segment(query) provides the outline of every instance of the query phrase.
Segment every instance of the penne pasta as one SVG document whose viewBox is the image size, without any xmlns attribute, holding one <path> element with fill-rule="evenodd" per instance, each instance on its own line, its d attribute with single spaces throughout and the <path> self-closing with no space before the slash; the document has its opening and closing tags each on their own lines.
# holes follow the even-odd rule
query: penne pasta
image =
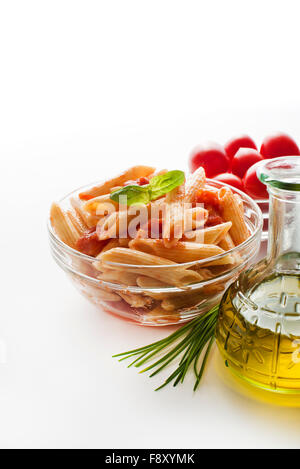
<svg viewBox="0 0 300 469">
<path fill-rule="evenodd" d="M 169 248 L 176 245 L 178 240 L 182 238 L 186 232 L 203 227 L 205 223 L 208 218 L 208 211 L 201 207 L 199 207 L 184 209 L 184 206 L 180 204 L 176 204 L 170 212 L 165 214 L 166 216 L 163 222 L 163 237 L 166 248 Z M 171 242 L 175 240 L 175 244 Z"/>
<path fill-rule="evenodd" d="M 226 251 L 229 251 L 235 248 L 236 247 L 231 237 L 230 233 L 227 233 L 225 237 L 220 241 L 219 246 Z M 234 260 L 234 263 L 238 263 L 237 264 L 241 263 L 242 260 L 239 254 L 237 253 L 233 253 L 232 256 Z"/>
<path fill-rule="evenodd" d="M 112 292 L 104 290 L 99 287 L 97 290 L 96 298 L 97 297 L 99 297 L 100 300 L 111 302 L 120 302 L 120 297 L 116 294 Z"/>
<path fill-rule="evenodd" d="M 107 240 L 111 238 L 127 238 L 128 234 L 128 224 L 131 218 L 126 210 L 121 212 L 114 212 L 113 214 L 109 215 L 98 222 L 97 227 L 97 233 L 99 240 Z"/>
<path fill-rule="evenodd" d="M 242 205 L 239 201 L 234 195 L 230 188 L 225 188 L 220 189 L 219 194 L 220 205 L 224 221 L 232 221 L 232 226 L 230 230 L 230 234 L 235 245 L 238 245 L 245 241 L 249 236 L 249 231 L 246 225 L 244 218 L 244 214 L 243 210 Z"/>
<path fill-rule="evenodd" d="M 234 194 L 234 197 L 240 209 L 240 211 L 241 209 L 244 215 L 244 205 L 242 200 L 240 196 L 238 195 L 240 194 Z"/>
<path fill-rule="evenodd" d="M 170 260 L 176 263 L 186 263 L 204 259 L 224 253 L 223 249 L 215 245 L 205 244 L 201 244 L 190 242 L 185 242 L 179 241 L 176 246 L 171 249 L 165 247 L 163 240 L 141 239 L 137 239 L 129 242 L 129 247 L 133 249 L 138 250 Z"/>
<path fill-rule="evenodd" d="M 88 201 L 83 204 L 83 210 L 87 211 L 90 214 L 95 216 L 97 215 L 104 216 L 105 211 L 109 214 L 114 212 L 118 207 L 118 203 L 117 203 L 110 199 L 110 195 L 106 194 L 92 199 Z"/>
<path fill-rule="evenodd" d="M 161 305 L 163 309 L 169 312 L 198 306 L 201 302 L 205 301 L 205 297 L 200 289 L 199 291 L 191 293 L 183 293 L 182 295 L 170 297 L 162 301 Z"/>
<path fill-rule="evenodd" d="M 203 267 L 201 265 L 197 265 L 190 268 L 193 270 L 194 270 L 200 274 L 204 281 L 205 280 L 209 280 L 213 278 L 214 278 L 215 275 L 213 273 L 209 268 Z"/>
<path fill-rule="evenodd" d="M 66 244 L 71 247 L 74 248 L 77 242 L 80 237 L 80 234 L 75 227 L 72 222 L 67 213 L 63 211 L 61 207 L 57 203 L 53 203 L 51 208 L 50 215 L 51 224 L 59 238 Z"/>
<path fill-rule="evenodd" d="M 200 190 L 205 187 L 206 179 L 205 172 L 203 168 L 199 167 L 194 173 L 190 175 L 186 183 L 185 196 L 185 197 L 184 201 L 187 203 L 191 203 L 195 202 L 196 196 L 199 191 Z"/>
<path fill-rule="evenodd" d="M 183 239 L 186 241 L 203 243 L 208 244 L 219 244 L 220 242 L 226 235 L 232 226 L 232 222 L 227 222 L 221 224 L 210 227 L 204 229 L 200 229 L 191 231 L 184 234 Z M 222 248 L 226 251 L 227 249 Z"/>
<path fill-rule="evenodd" d="M 173 286 L 183 287 L 202 280 L 202 278 L 200 274 L 194 271 L 184 269 L 172 261 L 142 252 L 124 248 L 116 248 L 100 255 L 99 257 L 105 266 L 109 266 L 109 263 L 113 263 L 113 269 L 122 270 L 125 268 L 127 272 L 139 273 L 139 275 L 151 277 Z M 153 270 L 149 267 L 144 269 L 140 266 L 154 266 Z M 156 269 L 155 266 L 159 266 L 159 265 L 164 267 L 160 269 Z M 172 268 L 173 266 L 177 266 L 177 268 Z"/>
<path fill-rule="evenodd" d="M 137 279 L 138 275 L 133 273 L 123 271 L 105 270 L 99 277 L 98 275 L 98 279 L 106 282 L 113 283 L 121 284 L 127 286 L 137 286 Z"/>
<path fill-rule="evenodd" d="M 153 299 L 149 297 L 145 297 L 141 295 L 129 293 L 123 293 L 119 292 L 120 297 L 127 303 L 132 307 L 137 308 L 146 308 L 150 307 L 153 303 Z"/>
<path fill-rule="evenodd" d="M 99 218 L 91 215 L 84 210 L 82 202 L 78 199 L 77 199 L 73 198 L 71 198 L 71 204 L 78 217 L 81 221 L 81 222 L 87 229 L 94 228 L 97 224 L 99 220 Z"/>
<path fill-rule="evenodd" d="M 85 225 L 78 216 L 75 211 L 69 210 L 66 212 L 69 219 L 81 237 L 86 231 L 87 231 L 87 229 Z"/>
<path fill-rule="evenodd" d="M 165 288 L 171 286 L 157 279 L 155 279 L 145 276 L 138 276 L 136 280 L 137 285 L 142 288 L 154 288 L 152 289 L 159 288 Z"/>
<path fill-rule="evenodd" d="M 245 261 L 243 254 L 229 252 L 249 237 L 242 197 L 225 187 L 218 189 L 206 181 L 204 169 L 200 167 L 183 183 L 185 176 L 178 171 L 151 182 L 152 177 L 165 174 L 167 170 L 157 171 L 149 166 L 136 166 L 125 171 L 120 175 L 68 199 L 69 205 L 64 200 L 64 205 L 52 204 L 50 217 L 53 229 L 62 242 L 91 258 L 75 255 L 71 267 L 80 270 L 79 284 L 84 294 L 93 302 L 112 312 L 135 320 L 144 324 L 154 324 L 176 323 L 184 317 L 192 317 L 198 309 L 203 310 L 218 301 L 227 285 L 224 274 L 233 270 L 233 274 L 242 268 L 241 263 Z M 128 197 L 126 206 L 111 200 L 111 193 L 119 188 Z M 187 316 L 181 316 L 181 312 L 185 312 Z M 176 187 L 169 192 L 170 187 Z"/>
<path fill-rule="evenodd" d="M 221 265 L 233 265 L 235 262 L 235 258 L 231 254 L 227 254 L 229 255 L 223 256 L 219 259 L 218 259 L 211 261 L 206 262 L 202 264 L 202 267 L 223 266 Z"/>
<path fill-rule="evenodd" d="M 154 255 L 146 254 L 145 252 L 141 252 L 137 250 L 122 248 L 115 248 L 111 250 L 104 253 L 99 256 L 99 259 L 103 262 L 117 263 L 122 264 L 140 266 L 140 265 L 147 266 L 155 266 L 159 265 L 166 266 L 172 266 L 176 264 L 176 263 L 169 260 Z"/>
<path fill-rule="evenodd" d="M 147 177 L 155 172 L 155 168 L 146 166 L 135 166 L 123 172 L 123 173 L 118 176 L 98 185 L 87 191 L 83 192 L 78 195 L 81 200 L 89 200 L 96 197 L 109 193 L 111 189 L 116 187 L 121 186 L 130 180 L 136 180 L 142 177 Z"/>
<path fill-rule="evenodd" d="M 181 185 L 170 192 L 166 195 L 166 203 L 170 204 L 184 202 L 185 194 L 185 185 Z"/>
<path fill-rule="evenodd" d="M 117 239 L 111 239 L 102 250 L 101 254 L 102 253 L 106 252 L 114 248 L 121 247 L 128 247 L 130 240 L 131 239 L 124 238 L 120 238 L 122 239 L 115 238 Z"/>
<path fill-rule="evenodd" d="M 231 233 L 227 233 L 224 237 L 219 243 L 220 247 L 226 251 L 229 251 L 235 248 L 235 245 L 230 234 Z"/>
<path fill-rule="evenodd" d="M 150 323 L 162 324 L 166 324 L 167 321 L 170 324 L 179 322 L 181 317 L 180 318 L 180 313 L 174 311 L 169 313 L 160 306 L 156 306 L 155 308 L 145 314 L 144 319 L 144 324 Z"/>
</svg>

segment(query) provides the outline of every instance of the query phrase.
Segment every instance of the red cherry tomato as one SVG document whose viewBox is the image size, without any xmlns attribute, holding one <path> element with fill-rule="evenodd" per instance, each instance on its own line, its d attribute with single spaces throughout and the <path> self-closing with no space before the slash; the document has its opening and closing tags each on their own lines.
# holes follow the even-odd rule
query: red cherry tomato
<svg viewBox="0 0 300 469">
<path fill-rule="evenodd" d="M 266 199 L 269 197 L 267 189 L 265 184 L 264 184 L 258 179 L 256 171 L 259 163 L 256 163 L 256 164 L 249 168 L 245 175 L 243 180 L 244 188 L 245 192 L 250 196 L 253 198 L 258 199 Z"/>
<path fill-rule="evenodd" d="M 242 180 L 237 176 L 233 174 L 228 173 L 224 173 L 217 176 L 214 179 L 219 181 L 230 185 L 238 189 L 243 191 L 244 190 Z"/>
<path fill-rule="evenodd" d="M 205 146 L 199 146 L 194 149 L 191 154 L 189 163 L 191 171 L 193 172 L 201 166 L 203 167 L 208 178 L 212 178 L 217 175 L 226 172 L 229 168 L 230 163 L 229 159 L 224 150 L 223 147 L 217 144 L 212 143 Z"/>
<path fill-rule="evenodd" d="M 248 169 L 256 163 L 264 159 L 256 150 L 252 149 L 244 148 L 240 148 L 232 160 L 231 169 L 232 169 L 232 173 L 239 177 L 239 178 L 243 178 Z"/>
<path fill-rule="evenodd" d="M 255 142 L 247 135 L 241 135 L 228 141 L 226 145 L 225 146 L 225 150 L 229 158 L 232 159 L 240 148 L 251 148 L 257 150 L 257 148 Z"/>
<path fill-rule="evenodd" d="M 287 156 L 300 155 L 300 151 L 298 146 L 294 140 L 288 135 L 283 133 L 278 133 L 267 137 L 266 137 L 262 144 L 260 152 L 263 157 L 267 159 L 272 158 L 283 156 Z"/>
</svg>

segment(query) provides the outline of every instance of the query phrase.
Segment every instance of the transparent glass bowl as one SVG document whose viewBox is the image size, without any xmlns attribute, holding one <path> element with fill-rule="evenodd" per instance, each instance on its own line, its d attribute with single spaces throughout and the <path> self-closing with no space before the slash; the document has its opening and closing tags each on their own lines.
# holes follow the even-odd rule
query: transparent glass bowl
<svg viewBox="0 0 300 469">
<path fill-rule="evenodd" d="M 260 200 L 256 200 L 256 202 L 260 208 L 263 216 L 263 222 L 262 237 L 262 241 L 266 241 L 268 239 L 269 223 L 269 199 L 264 199 Z"/>
<path fill-rule="evenodd" d="M 109 266 L 127 274 L 145 276 L 145 272 L 151 276 L 172 275 L 180 269 L 183 276 L 187 276 L 191 283 L 195 272 L 208 268 L 213 272 L 214 278 L 208 277 L 200 282 L 192 283 L 180 288 L 176 287 L 143 288 L 136 286 L 105 282 L 98 278 L 100 273 L 95 266 L 96 259 L 83 254 L 69 247 L 60 240 L 53 230 L 49 218 L 48 223 L 51 251 L 56 262 L 66 273 L 77 289 L 90 301 L 101 309 L 131 322 L 148 326 L 159 326 L 176 324 L 186 322 L 207 311 L 220 302 L 224 292 L 240 273 L 253 263 L 260 247 L 263 218 L 262 214 L 258 206 L 252 199 L 242 192 L 235 190 L 243 200 L 244 205 L 245 219 L 251 235 L 245 242 L 224 254 L 198 261 L 172 266 L 139 266 L 115 264 Z M 89 189 L 95 184 L 77 190 L 63 198 L 59 203 L 65 208 L 70 208 L 70 198 L 78 196 L 79 192 Z M 211 266 L 215 263 L 221 264 L 229 254 L 235 261 L 231 264 Z M 213 180 L 208 180 L 209 185 L 220 188 L 226 185 Z"/>
</svg>

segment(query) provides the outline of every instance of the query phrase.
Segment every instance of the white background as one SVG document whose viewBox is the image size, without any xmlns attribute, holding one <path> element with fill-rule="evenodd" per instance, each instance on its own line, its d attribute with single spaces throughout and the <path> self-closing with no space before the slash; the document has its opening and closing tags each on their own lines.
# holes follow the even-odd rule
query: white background
<svg viewBox="0 0 300 469">
<path fill-rule="evenodd" d="M 76 292 L 50 257 L 45 225 L 50 202 L 73 189 L 138 162 L 176 169 L 186 168 L 189 151 L 196 144 L 210 139 L 222 143 L 234 135 L 246 131 L 259 140 L 273 130 L 287 131 L 300 140 L 299 1 L 166 0 L 28 1 L 1 0 L 0 5 L 0 54 L 1 266 L 0 340 L 7 352 L 0 365 L 0 447 L 94 447 L 121 448 L 300 447 L 299 408 L 280 407 L 264 402 L 264 396 L 254 398 L 229 381 L 215 349 L 202 385 L 196 395 L 191 392 L 192 377 L 181 387 L 154 393 L 153 389 L 163 377 L 152 381 L 112 359 L 111 354 L 151 342 L 166 335 L 167 329 L 139 328 L 100 312 Z"/>
</svg>

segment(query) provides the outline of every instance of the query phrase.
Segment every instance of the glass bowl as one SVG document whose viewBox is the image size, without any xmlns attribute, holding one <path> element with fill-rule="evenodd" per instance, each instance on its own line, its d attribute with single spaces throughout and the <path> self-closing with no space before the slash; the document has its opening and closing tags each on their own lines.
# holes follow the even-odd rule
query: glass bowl
<svg viewBox="0 0 300 469">
<path fill-rule="evenodd" d="M 247 268 L 254 262 L 260 246 L 263 218 L 261 211 L 257 204 L 243 192 L 233 189 L 243 200 L 246 223 L 251 234 L 245 242 L 224 254 L 184 264 L 156 266 L 126 265 L 109 263 L 107 269 L 119 273 L 117 284 L 116 275 L 112 275 L 112 281 L 104 281 L 99 278 L 101 273 L 98 269 L 97 259 L 81 253 L 69 247 L 58 238 L 53 229 L 49 219 L 48 224 L 51 252 L 58 265 L 62 268 L 78 290 L 91 302 L 106 312 L 134 323 L 147 326 L 156 326 L 171 325 L 186 322 L 207 311 L 220 302 L 224 292 L 231 283 Z M 184 281 L 186 286 L 174 287 L 161 286 L 158 282 L 151 285 L 144 278 L 161 279 L 179 275 Z M 70 201 L 80 193 L 94 186 L 94 184 L 77 190 L 63 198 L 59 203 L 65 209 L 70 208 Z M 210 186 L 220 188 L 227 185 L 213 180 L 207 180 Z M 199 270 L 202 274 L 199 282 Z M 139 280 L 138 287 L 136 282 L 137 276 Z M 231 263 L 227 263 L 230 255 Z"/>
<path fill-rule="evenodd" d="M 263 217 L 262 239 L 262 241 L 266 241 L 268 239 L 269 223 L 269 199 L 264 199 L 260 200 L 255 200 L 256 204 L 257 203 L 261 210 Z"/>
</svg>

